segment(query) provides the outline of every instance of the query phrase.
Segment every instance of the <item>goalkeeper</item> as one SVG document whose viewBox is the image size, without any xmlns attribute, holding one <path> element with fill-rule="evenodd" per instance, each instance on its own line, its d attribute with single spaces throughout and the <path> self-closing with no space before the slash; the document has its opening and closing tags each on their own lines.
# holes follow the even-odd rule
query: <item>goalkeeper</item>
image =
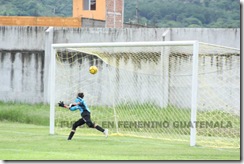
<svg viewBox="0 0 244 164">
<path fill-rule="evenodd" d="M 61 100 L 59 103 L 58 103 L 60 107 L 63 107 L 69 109 L 71 111 L 79 110 L 82 118 L 77 121 L 73 124 L 72 129 L 69 135 L 68 140 L 71 140 L 73 136 L 75 133 L 77 127 L 82 125 L 86 123 L 90 128 L 95 128 L 99 131 L 103 132 L 106 137 L 108 136 L 108 129 L 104 129 L 98 125 L 92 122 L 90 116 L 90 110 L 86 104 L 86 103 L 83 98 L 84 98 L 84 94 L 82 93 L 78 93 L 78 95 L 76 99 L 75 98 L 75 103 L 70 104 L 69 106 L 64 104 Z"/>
</svg>

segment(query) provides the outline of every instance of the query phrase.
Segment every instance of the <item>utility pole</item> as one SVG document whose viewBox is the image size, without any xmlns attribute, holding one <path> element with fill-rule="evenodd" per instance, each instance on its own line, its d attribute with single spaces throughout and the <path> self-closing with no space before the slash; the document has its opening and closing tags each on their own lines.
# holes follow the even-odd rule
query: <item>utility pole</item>
<svg viewBox="0 0 244 164">
<path fill-rule="evenodd" d="M 136 0 L 136 23 L 139 24 L 139 15 L 138 4 L 138 0 Z"/>
</svg>

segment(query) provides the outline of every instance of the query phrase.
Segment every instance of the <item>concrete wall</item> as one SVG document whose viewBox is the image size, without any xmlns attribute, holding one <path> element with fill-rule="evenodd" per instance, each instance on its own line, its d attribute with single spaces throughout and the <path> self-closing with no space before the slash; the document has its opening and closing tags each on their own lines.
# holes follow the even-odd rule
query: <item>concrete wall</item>
<svg viewBox="0 0 244 164">
<path fill-rule="evenodd" d="M 126 41 L 124 42 L 133 41 L 162 41 L 162 35 L 166 36 L 166 40 L 170 40 L 174 41 L 179 40 L 197 40 L 208 43 L 217 44 L 224 46 L 232 47 L 240 49 L 240 29 L 211 29 L 207 28 L 200 29 L 176 28 L 172 29 L 160 28 L 128 28 L 122 29 L 100 28 L 54 28 L 54 38 L 53 43 L 74 43 L 97 42 L 115 42 Z M 49 27 L 33 27 L 29 26 L 25 27 L 9 26 L 0 26 L 0 49 L 9 49 L 7 50 L 16 49 L 41 50 L 45 50 L 45 32 Z"/>
<path fill-rule="evenodd" d="M 168 29 L 151 29 L 147 28 L 143 29 L 130 29 L 132 28 L 127 29 L 123 29 L 101 28 L 72 28 L 68 29 L 62 28 L 55 28 L 54 33 L 54 43 L 80 43 L 101 42 L 116 42 L 143 41 L 161 41 L 163 32 Z"/>
<path fill-rule="evenodd" d="M 45 30 L 49 28 L 47 27 L 30 27 L 18 26 L 20 27 L 12 26 L 0 26 L 0 49 L 10 50 L 14 50 L 18 49 L 19 50 L 23 50 L 23 49 L 31 51 L 32 50 L 44 50 L 45 48 Z"/>
<path fill-rule="evenodd" d="M 230 29 L 222 28 L 176 28 L 169 30 L 171 31 L 170 33 L 172 40 L 189 40 L 187 39 L 199 40 L 199 41 L 208 43 L 221 45 L 223 46 L 232 47 L 240 49 L 240 29 L 233 28 L 235 29 L 229 28 Z"/>
<path fill-rule="evenodd" d="M 198 40 L 198 41 L 230 47 L 232 47 L 240 49 L 240 29 L 190 29 L 178 28 L 174 29 L 158 28 L 129 28 L 121 29 L 99 28 L 74 28 L 66 30 L 63 28 L 55 28 L 54 37 L 54 43 L 73 43 L 96 42 L 118 42 L 127 41 L 125 42 L 132 41 L 162 41 L 162 36 L 165 35 L 167 39 L 166 40 L 176 41 L 181 40 Z"/>
<path fill-rule="evenodd" d="M 44 51 L 37 51 L 31 50 L 33 51 L 17 50 L 0 50 L 0 72 L 1 76 L 0 81 L 0 100 L 5 101 L 12 101 L 27 102 L 36 103 L 43 102 L 44 94 Z"/>
<path fill-rule="evenodd" d="M 240 48 L 240 29 L 171 29 L 157 28 L 153 29 L 151 28 L 121 29 L 99 28 L 53 28 L 52 30 L 46 31 L 49 27 L 26 27 L 4 26 L 0 26 L 0 72 L 2 77 L 0 81 L 0 100 L 9 101 L 20 101 L 33 103 L 38 102 L 48 102 L 49 98 L 49 89 L 48 81 L 50 77 L 49 75 L 50 47 L 51 43 L 77 43 L 100 42 L 145 41 L 161 41 L 164 35 L 164 40 L 197 40 L 214 44 L 218 44 L 230 47 Z"/>
<path fill-rule="evenodd" d="M 100 28 L 104 28 L 105 26 L 105 21 L 101 20 L 98 20 L 86 18 L 81 18 L 82 23 L 82 27 L 84 28 L 91 27 L 95 28 L 93 27 Z"/>
</svg>

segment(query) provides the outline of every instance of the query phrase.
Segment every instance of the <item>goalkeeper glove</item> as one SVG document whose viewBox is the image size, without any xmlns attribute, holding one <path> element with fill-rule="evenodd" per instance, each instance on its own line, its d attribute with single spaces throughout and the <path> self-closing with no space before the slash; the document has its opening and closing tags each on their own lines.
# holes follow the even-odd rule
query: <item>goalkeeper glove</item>
<svg viewBox="0 0 244 164">
<path fill-rule="evenodd" d="M 64 105 L 63 101 L 61 101 L 58 103 L 60 107 L 64 107 Z"/>
</svg>

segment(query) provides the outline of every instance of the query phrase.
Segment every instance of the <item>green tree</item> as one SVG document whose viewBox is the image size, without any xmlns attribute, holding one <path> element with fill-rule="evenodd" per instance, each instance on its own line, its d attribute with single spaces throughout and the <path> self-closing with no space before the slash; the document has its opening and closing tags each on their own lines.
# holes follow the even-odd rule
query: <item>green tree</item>
<svg viewBox="0 0 244 164">
<path fill-rule="evenodd" d="M 131 21 L 136 23 L 136 2 L 138 1 L 138 7 L 140 22 L 144 25 L 146 22 L 149 26 L 162 27 L 203 27 L 234 28 L 240 28 L 240 0 L 139 0 L 135 1 L 129 0 L 124 0 L 124 21 L 127 22 Z M 0 15 L 11 16 L 53 16 L 72 17 L 72 0 L 0 0 Z"/>
<path fill-rule="evenodd" d="M 187 27 L 191 25 L 196 25 L 200 27 L 202 26 L 202 22 L 198 19 L 194 17 L 188 17 L 190 18 L 185 18 L 183 21 L 184 23 Z"/>
</svg>

